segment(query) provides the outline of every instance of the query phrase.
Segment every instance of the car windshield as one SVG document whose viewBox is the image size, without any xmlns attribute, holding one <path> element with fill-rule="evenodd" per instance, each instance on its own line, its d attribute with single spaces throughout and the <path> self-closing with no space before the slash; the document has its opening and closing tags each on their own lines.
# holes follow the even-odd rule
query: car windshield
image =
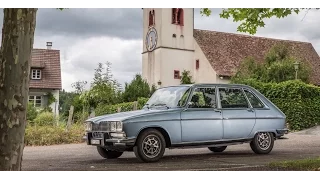
<svg viewBox="0 0 320 180">
<path fill-rule="evenodd" d="M 189 92 L 190 87 L 186 86 L 179 86 L 175 87 L 170 87 L 158 89 L 159 90 L 155 91 L 148 101 L 146 105 L 148 107 L 162 106 L 166 106 L 167 108 L 178 107 L 185 105 Z"/>
</svg>

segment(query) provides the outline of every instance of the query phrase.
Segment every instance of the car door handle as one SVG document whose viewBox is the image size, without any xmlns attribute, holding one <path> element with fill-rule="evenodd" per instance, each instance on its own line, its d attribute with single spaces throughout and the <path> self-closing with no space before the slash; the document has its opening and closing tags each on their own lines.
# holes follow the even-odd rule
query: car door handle
<svg viewBox="0 0 320 180">
<path fill-rule="evenodd" d="M 215 112 L 220 112 L 222 111 L 218 109 L 214 109 Z"/>
<path fill-rule="evenodd" d="M 247 108 L 247 111 L 252 112 L 254 112 L 254 109 L 249 108 L 248 110 Z"/>
</svg>

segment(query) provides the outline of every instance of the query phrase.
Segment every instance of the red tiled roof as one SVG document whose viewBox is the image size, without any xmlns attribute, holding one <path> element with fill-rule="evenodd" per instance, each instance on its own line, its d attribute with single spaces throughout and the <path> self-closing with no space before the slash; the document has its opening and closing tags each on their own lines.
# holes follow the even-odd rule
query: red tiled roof
<svg viewBox="0 0 320 180">
<path fill-rule="evenodd" d="M 32 88 L 37 88 L 48 89 L 46 88 L 55 89 L 62 89 L 61 76 L 60 56 L 60 52 L 59 50 L 47 49 L 33 49 L 32 51 L 31 64 L 31 68 L 41 68 L 41 78 L 40 80 L 36 80 L 30 79 L 30 83 L 29 87 Z"/>
<path fill-rule="evenodd" d="M 311 43 L 305 42 L 293 41 L 276 39 L 268 38 L 246 35 L 238 34 L 194 29 L 194 37 L 196 41 L 200 47 L 213 68 L 216 71 L 218 75 L 227 76 L 233 76 L 240 64 L 245 58 L 250 56 L 254 58 L 259 62 L 263 62 L 265 55 L 271 47 L 277 43 L 281 42 L 286 44 L 289 50 L 289 54 L 294 56 L 298 58 L 302 61 L 307 62 L 311 65 L 312 69 L 311 78 L 311 82 L 315 84 L 320 85 L 320 58 Z"/>
</svg>

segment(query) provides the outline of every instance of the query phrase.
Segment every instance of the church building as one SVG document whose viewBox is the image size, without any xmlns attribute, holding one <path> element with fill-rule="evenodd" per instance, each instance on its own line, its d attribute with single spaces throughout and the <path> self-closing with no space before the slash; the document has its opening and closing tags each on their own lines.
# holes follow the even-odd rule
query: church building
<svg viewBox="0 0 320 180">
<path fill-rule="evenodd" d="M 142 76 L 150 85 L 154 84 L 158 87 L 162 87 L 180 84 L 181 73 L 185 70 L 189 71 L 193 81 L 197 83 L 229 83 L 231 78 L 236 72 L 241 62 L 247 57 L 253 57 L 258 61 L 263 62 L 266 52 L 274 45 L 278 43 L 286 43 L 290 54 L 310 64 L 312 68 L 311 81 L 313 84 L 320 85 L 320 60 L 319 56 L 311 43 L 295 41 L 267 38 L 240 34 L 194 29 L 194 8 L 143 8 L 143 35 L 144 39 L 142 57 Z"/>
</svg>

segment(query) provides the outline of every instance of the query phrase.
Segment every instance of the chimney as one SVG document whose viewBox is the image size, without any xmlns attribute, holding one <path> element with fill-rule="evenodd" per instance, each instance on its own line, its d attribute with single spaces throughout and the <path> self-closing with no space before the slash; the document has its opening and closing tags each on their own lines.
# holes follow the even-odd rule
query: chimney
<svg viewBox="0 0 320 180">
<path fill-rule="evenodd" d="M 46 42 L 47 49 L 51 49 L 52 45 L 52 42 Z"/>
</svg>

